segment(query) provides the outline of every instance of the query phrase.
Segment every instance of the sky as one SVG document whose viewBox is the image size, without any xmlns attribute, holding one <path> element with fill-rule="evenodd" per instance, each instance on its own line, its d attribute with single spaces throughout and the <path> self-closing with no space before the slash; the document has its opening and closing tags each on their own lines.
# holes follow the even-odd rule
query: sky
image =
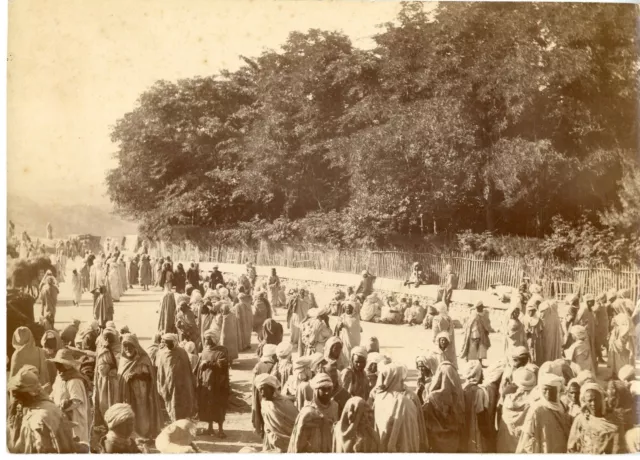
<svg viewBox="0 0 640 460">
<path fill-rule="evenodd" d="M 378 31 L 377 25 L 394 20 L 401 6 L 395 1 L 364 1 L 179 0 L 14 0 L 9 3 L 7 132 L 8 136 L 7 167 L 8 195 L 17 194 L 44 203 L 60 201 L 70 204 L 92 204 L 110 207 L 104 182 L 106 172 L 117 165 L 113 155 L 117 148 L 110 140 L 110 128 L 115 121 L 134 108 L 138 96 L 158 80 L 170 80 L 215 74 L 221 69 L 235 70 L 241 65 L 238 55 L 257 56 L 265 49 L 278 49 L 291 31 L 313 28 L 342 31 L 360 48 L 370 48 L 373 44 L 370 37 Z"/>
</svg>

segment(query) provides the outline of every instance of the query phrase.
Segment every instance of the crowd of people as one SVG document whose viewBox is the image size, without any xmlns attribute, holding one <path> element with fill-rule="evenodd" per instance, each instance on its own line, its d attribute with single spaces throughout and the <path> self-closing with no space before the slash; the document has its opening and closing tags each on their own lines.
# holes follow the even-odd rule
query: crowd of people
<svg viewBox="0 0 640 460">
<path fill-rule="evenodd" d="M 154 261 L 144 254 L 125 262 L 116 247 L 110 255 L 88 256 L 78 275 L 78 290 L 93 293 L 94 322 L 83 326 L 76 321 L 62 331 L 55 330 L 55 307 L 48 309 L 47 329 L 38 348 L 28 328 L 20 328 L 14 333 L 9 389 L 8 439 L 10 452 L 85 452 L 124 453 L 148 452 L 153 445 L 161 452 L 198 452 L 196 437 L 204 435 L 225 439 L 224 425 L 232 394 L 231 370 L 241 353 L 255 348 L 257 360 L 251 378 L 251 429 L 262 440 L 263 452 L 320 453 L 432 452 L 437 453 L 617 453 L 640 451 L 640 388 L 635 371 L 640 302 L 634 306 L 627 291 L 612 291 L 596 296 L 569 296 L 564 316 L 559 301 L 543 298 L 540 286 L 527 284 L 514 291 L 504 330 L 504 353 L 498 363 L 485 363 L 494 330 L 485 306 L 477 302 L 463 321 L 463 340 L 456 345 L 455 322 L 450 315 L 451 295 L 446 292 L 429 308 L 405 302 L 401 315 L 424 308 L 424 317 L 415 323 L 432 329 L 433 343 L 428 353 L 415 357 L 415 371 L 383 354 L 375 337 L 363 340 L 368 305 L 380 299 L 373 289 L 373 276 L 365 271 L 361 284 L 321 307 L 308 287 L 286 290 L 275 270 L 262 283 L 251 263 L 239 278 L 226 281 L 217 266 L 205 277 L 193 261 L 187 270 L 167 258 Z M 161 288 L 157 331 L 149 348 L 143 350 L 136 335 L 125 326 L 118 329 L 114 323 L 114 303 L 132 286 Z M 275 319 L 279 308 L 286 310 L 285 326 Z M 411 372 L 418 374 L 415 386 L 408 384 Z M 46 276 L 44 285 L 57 285 Z M 197 422 L 207 426 L 197 430 Z"/>
</svg>

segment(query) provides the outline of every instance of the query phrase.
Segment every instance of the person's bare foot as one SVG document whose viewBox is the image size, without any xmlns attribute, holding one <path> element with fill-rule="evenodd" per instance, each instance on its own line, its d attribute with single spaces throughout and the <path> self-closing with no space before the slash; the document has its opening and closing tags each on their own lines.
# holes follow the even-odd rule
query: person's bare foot
<svg viewBox="0 0 640 460">
<path fill-rule="evenodd" d="M 225 431 L 220 430 L 219 432 L 218 430 L 217 436 L 222 439 L 228 438 L 227 437 L 227 435 L 223 432 Z"/>
</svg>

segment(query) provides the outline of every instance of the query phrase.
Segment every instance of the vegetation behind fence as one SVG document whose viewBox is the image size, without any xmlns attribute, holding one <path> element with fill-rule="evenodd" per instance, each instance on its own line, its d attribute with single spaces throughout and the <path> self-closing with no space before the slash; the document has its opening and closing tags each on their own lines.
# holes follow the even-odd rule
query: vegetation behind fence
<svg viewBox="0 0 640 460">
<path fill-rule="evenodd" d="M 359 273 L 365 269 L 379 277 L 401 280 L 409 279 L 412 262 L 420 262 L 424 268 L 430 284 L 440 284 L 447 263 L 458 275 L 458 289 L 487 290 L 493 282 L 516 287 L 524 276 L 529 276 L 532 281 L 542 285 L 546 296 L 561 297 L 566 294 L 574 292 L 598 294 L 609 289 L 629 289 L 634 303 L 638 298 L 638 287 L 640 283 L 640 269 L 636 266 L 621 266 L 616 271 L 603 266 L 588 267 L 561 267 L 557 261 L 528 258 L 509 257 L 478 259 L 462 253 L 453 252 L 443 255 L 390 251 L 344 250 L 298 250 L 285 246 L 279 249 L 274 249 L 265 244 L 257 250 L 220 247 L 212 247 L 203 251 L 187 243 L 180 246 L 172 246 L 161 243 L 152 250 L 156 256 L 171 256 L 172 260 L 243 264 L 250 261 L 257 265 L 315 269 L 341 273 Z"/>
</svg>

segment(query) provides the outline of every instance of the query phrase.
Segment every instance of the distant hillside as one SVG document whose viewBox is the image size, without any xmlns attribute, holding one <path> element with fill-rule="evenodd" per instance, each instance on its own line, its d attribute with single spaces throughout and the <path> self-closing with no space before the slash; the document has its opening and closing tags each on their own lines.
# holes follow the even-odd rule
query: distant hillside
<svg viewBox="0 0 640 460">
<path fill-rule="evenodd" d="M 7 218 L 15 224 L 17 232 L 27 231 L 28 235 L 37 236 L 46 236 L 46 226 L 49 221 L 52 225 L 54 238 L 60 238 L 70 234 L 90 234 L 102 236 L 109 235 L 124 235 L 137 233 L 137 224 L 125 221 L 114 215 L 104 208 L 88 204 L 78 205 L 50 204 L 40 204 L 28 198 L 9 194 L 7 208 Z"/>
</svg>

